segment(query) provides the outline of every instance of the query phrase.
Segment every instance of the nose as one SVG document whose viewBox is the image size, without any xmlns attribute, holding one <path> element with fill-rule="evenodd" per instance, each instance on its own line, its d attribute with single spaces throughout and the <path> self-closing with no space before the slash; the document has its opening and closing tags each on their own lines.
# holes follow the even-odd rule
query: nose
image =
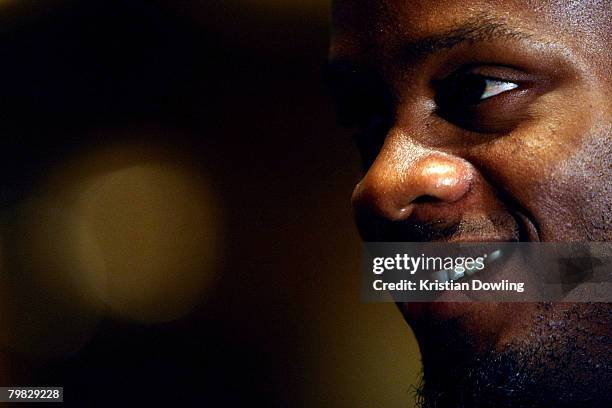
<svg viewBox="0 0 612 408">
<path fill-rule="evenodd" d="M 475 172 L 473 166 L 468 162 L 460 157 L 441 152 L 424 149 L 418 149 L 413 146 L 407 154 L 380 154 L 361 182 L 357 184 L 352 197 L 352 201 L 356 212 L 367 211 L 390 221 L 400 221 L 408 218 L 418 203 L 428 202 L 451 203 L 459 200 L 466 195 L 470 188 Z"/>
</svg>

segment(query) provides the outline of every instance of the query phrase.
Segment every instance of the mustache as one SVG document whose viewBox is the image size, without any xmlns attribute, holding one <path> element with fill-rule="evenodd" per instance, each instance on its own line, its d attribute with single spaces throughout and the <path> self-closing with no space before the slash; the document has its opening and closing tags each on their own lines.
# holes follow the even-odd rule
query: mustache
<svg viewBox="0 0 612 408">
<path fill-rule="evenodd" d="M 464 216 L 457 220 L 442 220 L 444 219 L 422 221 L 417 219 L 411 218 L 401 221 L 392 221 L 382 218 L 375 218 L 368 220 L 369 226 L 360 229 L 364 241 L 373 242 L 425 242 L 459 240 L 466 238 L 473 240 L 481 239 L 484 241 L 498 237 L 504 240 L 515 241 L 520 241 L 522 237 L 520 220 L 517 216 L 508 212 L 497 212 L 484 215 L 468 217 Z"/>
</svg>

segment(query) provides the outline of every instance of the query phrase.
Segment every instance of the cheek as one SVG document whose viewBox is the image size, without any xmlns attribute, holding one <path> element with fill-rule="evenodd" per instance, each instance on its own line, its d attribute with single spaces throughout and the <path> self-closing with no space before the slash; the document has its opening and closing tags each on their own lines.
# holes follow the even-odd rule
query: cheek
<svg viewBox="0 0 612 408">
<path fill-rule="evenodd" d="M 510 208 L 521 212 L 533 222 L 541 233 L 541 229 L 549 217 L 549 208 L 552 207 L 551 191 L 545 193 L 543 186 L 550 173 L 545 160 L 549 156 L 552 146 L 544 141 L 512 135 L 508 135 L 478 146 L 471 150 L 469 160 L 473 162 L 497 193 L 500 200 Z M 559 208 L 558 204 L 554 207 Z"/>
<path fill-rule="evenodd" d="M 564 205 L 567 218 L 563 225 L 563 229 L 567 235 L 577 240 L 598 241 L 612 241 L 612 146 L 610 142 L 612 138 L 612 132 L 609 127 L 590 133 L 583 138 L 583 143 L 564 159 L 556 162 L 548 181 L 549 196 Z"/>
<path fill-rule="evenodd" d="M 611 231 L 612 183 L 610 129 L 592 132 L 579 138 L 560 138 L 556 135 L 548 134 L 538 137 L 535 131 L 528 136 L 510 135 L 472 149 L 470 160 L 477 165 L 491 184 L 500 194 L 501 199 L 527 213 L 538 229 L 543 241 L 612 241 Z"/>
</svg>

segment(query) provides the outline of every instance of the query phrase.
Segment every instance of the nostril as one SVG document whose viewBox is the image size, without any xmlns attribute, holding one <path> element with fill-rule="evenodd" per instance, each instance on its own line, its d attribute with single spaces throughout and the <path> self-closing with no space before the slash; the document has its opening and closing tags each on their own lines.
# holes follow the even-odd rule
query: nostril
<svg viewBox="0 0 612 408">
<path fill-rule="evenodd" d="M 413 200 L 412 204 L 427 203 L 437 202 L 441 200 L 431 195 L 422 195 Z"/>
</svg>

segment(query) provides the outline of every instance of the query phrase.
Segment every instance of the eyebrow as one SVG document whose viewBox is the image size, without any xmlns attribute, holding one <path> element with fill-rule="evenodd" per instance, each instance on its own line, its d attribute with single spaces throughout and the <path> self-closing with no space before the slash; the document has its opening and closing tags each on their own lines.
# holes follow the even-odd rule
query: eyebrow
<svg viewBox="0 0 612 408">
<path fill-rule="evenodd" d="M 478 43 L 497 40 L 518 41 L 533 40 L 533 36 L 527 32 L 518 30 L 509 26 L 486 15 L 478 15 L 458 25 L 448 28 L 444 31 L 414 40 L 408 40 L 400 46 L 398 58 L 405 63 L 410 63 L 442 51 L 447 50 L 464 43 Z M 328 85 L 334 82 L 334 78 L 346 77 L 352 75 L 354 76 L 365 69 L 362 64 L 356 63 L 349 57 L 329 58 L 325 65 L 324 72 Z"/>
<path fill-rule="evenodd" d="M 450 49 L 462 43 L 474 43 L 498 40 L 527 40 L 532 38 L 531 35 L 522 31 L 518 31 L 501 22 L 495 22 L 482 17 L 476 17 L 458 26 L 451 28 L 444 32 L 405 43 L 402 47 L 402 53 L 405 58 L 412 59 L 418 59 L 441 51 Z"/>
</svg>

